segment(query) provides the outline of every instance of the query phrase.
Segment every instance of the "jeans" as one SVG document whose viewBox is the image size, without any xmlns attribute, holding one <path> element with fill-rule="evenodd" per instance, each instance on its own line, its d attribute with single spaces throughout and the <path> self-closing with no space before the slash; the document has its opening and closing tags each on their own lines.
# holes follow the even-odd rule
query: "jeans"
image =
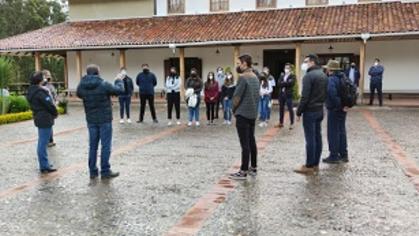
<svg viewBox="0 0 419 236">
<path fill-rule="evenodd" d="M 321 125 L 324 115 L 322 110 L 317 112 L 303 112 L 303 122 L 304 132 L 306 144 L 306 166 L 311 167 L 318 166 L 319 164 L 322 151 L 322 144 Z"/>
<path fill-rule="evenodd" d="M 267 114 L 267 120 L 270 120 L 272 107 L 273 106 L 269 107 L 269 104 L 271 104 L 272 100 L 271 96 L 270 95 L 268 99 Z"/>
<path fill-rule="evenodd" d="M 50 169 L 50 165 L 49 163 L 47 149 L 48 145 L 52 132 L 52 127 L 48 128 L 38 128 L 38 136 L 37 153 L 38 157 L 39 167 L 41 171 Z"/>
<path fill-rule="evenodd" d="M 228 99 L 223 101 L 224 116 L 224 120 L 229 121 L 233 120 L 232 119 L 232 99 Z"/>
<path fill-rule="evenodd" d="M 200 98 L 198 95 L 197 104 L 195 107 L 188 107 L 189 113 L 189 122 L 192 122 L 195 118 L 195 122 L 199 122 L 200 103 Z"/>
<path fill-rule="evenodd" d="M 130 118 L 130 110 L 131 100 L 131 96 L 127 95 L 121 95 L 120 97 L 119 95 L 120 112 L 120 118 L 123 119 L 124 117 L 124 111 L 126 111 L 126 115 L 129 120 Z"/>
<path fill-rule="evenodd" d="M 89 138 L 89 163 L 88 163 L 91 176 L 98 176 L 98 169 L 96 164 L 97 162 L 97 153 L 99 144 L 99 140 L 101 144 L 101 175 L 104 176 L 108 175 L 110 172 L 110 163 L 109 163 L 111 151 L 112 139 L 112 123 L 106 123 L 102 124 L 88 124 Z"/>
<path fill-rule="evenodd" d="M 260 117 L 261 121 L 266 121 L 268 117 L 268 112 L 269 106 L 268 108 L 269 102 L 269 96 L 265 95 L 260 98 L 260 107 L 261 105 L 260 112 Z"/>
<path fill-rule="evenodd" d="M 255 136 L 255 120 L 248 119 L 244 117 L 240 116 L 236 116 L 236 127 L 238 134 L 242 151 L 241 156 L 241 162 L 242 160 L 241 169 L 243 171 L 248 171 L 249 167 L 249 156 L 252 168 L 257 168 L 257 148 Z"/>
<path fill-rule="evenodd" d="M 334 111 L 328 110 L 328 115 L 327 119 L 328 123 L 327 125 L 328 131 L 327 131 L 329 147 L 330 154 L 329 158 L 336 160 L 340 158 L 347 157 L 348 152 L 347 149 L 346 123 L 347 113 L 342 111 Z"/>
<path fill-rule="evenodd" d="M 374 100 L 375 92 L 376 90 L 377 92 L 380 106 L 384 105 L 383 104 L 382 86 L 382 82 L 380 81 L 378 82 L 371 82 L 370 85 L 370 103 L 368 104 L 372 105 Z"/>
<path fill-rule="evenodd" d="M 180 118 L 180 93 L 178 92 L 174 92 L 172 93 L 168 93 L 167 96 L 168 115 L 168 119 L 171 120 L 172 118 L 172 114 L 173 106 L 175 107 L 176 113 L 176 119 L 179 120 Z"/>
<path fill-rule="evenodd" d="M 286 94 L 281 93 L 279 97 L 280 111 L 280 124 L 283 124 L 284 122 L 285 105 L 286 105 L 290 116 L 290 121 L 292 126 L 294 123 L 294 118 L 293 101 L 291 96 L 287 96 Z"/>
<path fill-rule="evenodd" d="M 157 120 L 156 115 L 154 104 L 154 95 L 149 95 L 144 94 L 140 95 L 140 119 L 138 119 L 142 122 L 144 118 L 144 116 L 146 105 L 147 100 L 148 100 L 151 113 L 152 117 L 153 120 Z"/>
<path fill-rule="evenodd" d="M 215 108 L 217 104 L 215 103 L 210 103 L 206 102 L 206 111 L 207 119 L 208 121 L 212 121 L 214 120 L 216 116 L 215 115 Z"/>
</svg>

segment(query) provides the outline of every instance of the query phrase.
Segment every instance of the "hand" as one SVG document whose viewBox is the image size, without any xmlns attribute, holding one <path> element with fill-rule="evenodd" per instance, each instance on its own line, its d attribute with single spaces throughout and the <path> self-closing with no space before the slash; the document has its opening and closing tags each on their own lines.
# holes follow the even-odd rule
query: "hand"
<svg viewBox="0 0 419 236">
<path fill-rule="evenodd" d="M 343 109 L 344 112 L 348 112 L 349 111 L 349 107 L 346 107 L 346 105 Z"/>
</svg>

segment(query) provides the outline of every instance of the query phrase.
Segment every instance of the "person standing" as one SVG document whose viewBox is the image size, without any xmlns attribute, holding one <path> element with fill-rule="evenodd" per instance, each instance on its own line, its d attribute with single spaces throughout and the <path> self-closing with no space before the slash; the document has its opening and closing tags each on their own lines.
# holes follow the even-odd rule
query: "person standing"
<svg viewBox="0 0 419 236">
<path fill-rule="evenodd" d="M 57 103 L 57 98 L 58 96 L 57 91 L 55 87 L 52 83 L 52 76 L 50 71 L 48 70 L 44 70 L 42 71 L 44 78 L 47 80 L 44 82 L 44 86 L 48 91 L 52 99 L 53 104 L 56 105 Z M 54 141 L 53 129 L 51 126 L 51 136 L 48 145 L 48 147 L 52 147 L 56 146 L 56 143 Z"/>
<path fill-rule="evenodd" d="M 87 74 L 81 80 L 77 88 L 77 96 L 83 100 L 84 109 L 86 114 L 86 118 L 89 135 L 89 159 L 88 163 L 89 167 L 90 179 L 96 179 L 99 175 L 99 171 L 97 167 L 97 153 L 99 142 L 101 143 L 101 153 L 100 157 L 101 161 L 101 166 L 100 173 L 102 179 L 116 178 L 120 173 L 111 171 L 111 166 L 109 162 L 111 153 L 112 137 L 112 121 L 113 117 L 112 112 L 112 107 L 111 96 L 117 96 L 121 94 L 125 91 L 123 81 L 119 79 L 116 80 L 114 85 L 102 79 L 99 73 L 99 67 L 96 65 L 87 65 Z"/>
<path fill-rule="evenodd" d="M 130 111 L 131 99 L 133 94 L 134 88 L 133 80 L 127 75 L 127 71 L 125 67 L 122 67 L 119 75 L 118 76 L 120 80 L 121 78 L 124 85 L 124 91 L 123 93 L 119 95 L 120 113 L 120 123 L 123 124 L 124 122 L 124 115 L 126 111 L 127 122 L 129 123 L 133 123 L 132 122 L 130 118 Z"/>
<path fill-rule="evenodd" d="M 50 94 L 42 85 L 45 81 L 44 77 L 42 72 L 35 72 L 31 77 L 30 81 L 31 85 L 30 86 L 26 97 L 30 105 L 33 115 L 34 123 L 38 130 L 38 136 L 37 153 L 40 171 L 43 174 L 51 173 L 56 171 L 57 169 L 52 166 L 49 161 L 48 157 L 47 148 L 52 132 L 52 128 L 54 124 L 54 120 L 57 118 L 58 114 L 56 107 Z"/>
<path fill-rule="evenodd" d="M 194 121 L 195 119 L 195 124 L 198 128 L 200 125 L 199 111 L 200 107 L 201 93 L 203 87 L 203 83 L 201 79 L 198 75 L 197 69 L 193 68 L 191 70 L 190 76 L 187 80 L 185 84 L 185 88 L 186 90 L 185 94 L 187 105 L 188 103 L 189 116 L 188 127 L 192 126 L 193 119 Z"/>
<path fill-rule="evenodd" d="M 173 106 L 175 107 L 176 115 L 177 122 L 176 123 L 177 125 L 181 125 L 180 118 L 180 85 L 181 79 L 179 75 L 178 75 L 175 67 L 171 67 L 169 76 L 166 78 L 165 87 L 166 95 L 168 110 L 168 126 L 172 126 L 172 116 Z"/>
<path fill-rule="evenodd" d="M 214 76 L 216 76 L 216 80 L 218 84 L 219 88 L 218 89 L 218 93 L 220 96 L 222 88 L 222 87 L 224 83 L 226 76 L 226 75 L 223 68 L 222 67 L 218 67 L 216 71 L 217 74 Z M 222 107 L 223 105 L 222 100 L 218 98 L 217 97 L 216 108 L 215 106 L 216 111 L 215 115 L 215 119 L 219 120 L 219 114 L 220 106 Z"/>
<path fill-rule="evenodd" d="M 286 63 L 284 68 L 284 72 L 281 76 L 278 81 L 279 91 L 279 95 L 280 115 L 279 124 L 275 127 L 279 128 L 283 128 L 284 126 L 285 105 L 286 105 L 289 113 L 290 119 L 290 125 L 289 130 L 293 129 L 294 121 L 293 98 L 293 89 L 295 84 L 296 78 L 291 69 L 291 65 L 290 63 Z"/>
<path fill-rule="evenodd" d="M 376 58 L 374 62 L 374 65 L 369 69 L 370 81 L 370 99 L 369 106 L 373 105 L 375 93 L 376 90 L 377 92 L 379 101 L 379 105 L 381 106 L 383 105 L 382 84 L 384 69 L 384 68 L 380 63 L 380 59 Z"/>
<path fill-rule="evenodd" d="M 205 82 L 204 97 L 205 97 L 206 109 L 207 121 L 207 125 L 214 125 L 215 113 L 215 109 L 217 105 L 219 96 L 219 86 L 217 81 L 215 81 L 215 77 L 213 72 L 209 72 L 207 77 L 207 81 Z"/>
<path fill-rule="evenodd" d="M 231 125 L 232 117 L 232 99 L 235 89 L 234 78 L 233 73 L 229 72 L 226 74 L 226 78 L 222 87 L 222 92 L 220 98 L 223 102 L 224 118 L 224 124 Z"/>
<path fill-rule="evenodd" d="M 238 74 L 240 74 L 233 97 L 233 111 L 236 117 L 236 126 L 242 151 L 241 154 L 241 166 L 239 171 L 230 175 L 229 178 L 237 180 L 245 180 L 248 174 L 254 176 L 257 174 L 257 149 L 255 135 L 255 124 L 258 113 L 258 105 L 260 84 L 258 78 L 253 71 L 252 66 L 252 59 L 250 55 L 244 54 L 238 58 L 239 64 L 236 69 Z M 249 158 L 250 160 L 250 169 L 249 166 Z"/>
<path fill-rule="evenodd" d="M 330 154 L 327 158 L 323 159 L 323 163 L 334 164 L 338 164 L 342 162 L 348 162 L 347 140 L 346 131 L 346 118 L 347 112 L 349 108 L 344 106 L 342 99 L 341 85 L 345 75 L 340 67 L 339 62 L 334 60 L 330 60 L 327 65 L 326 68 L 329 77 L 328 81 L 328 85 L 326 105 L 328 111 L 327 124 L 327 134 Z"/>
<path fill-rule="evenodd" d="M 268 115 L 269 105 L 271 90 L 266 74 L 262 72 L 259 77 L 260 83 L 260 92 L 259 90 L 260 100 L 259 104 L 260 106 L 260 118 L 261 122 L 258 127 L 267 127 L 268 125 Z"/>
<path fill-rule="evenodd" d="M 359 89 L 360 74 L 359 70 L 356 66 L 355 62 L 352 62 L 350 68 L 348 68 L 345 72 L 346 77 L 349 78 L 356 87 L 357 91 L 357 97 L 355 101 L 355 105 L 358 97 Z"/>
<path fill-rule="evenodd" d="M 136 79 L 136 83 L 139 87 L 140 91 L 140 115 L 139 119 L 136 123 L 143 123 L 146 106 L 147 101 L 148 101 L 152 117 L 154 123 L 158 123 L 154 103 L 154 97 L 155 93 L 154 88 L 157 84 L 157 79 L 154 73 L 150 72 L 149 65 L 147 64 L 143 64 L 142 67 L 142 72 L 138 74 Z"/>
<path fill-rule="evenodd" d="M 324 115 L 323 111 L 325 102 L 327 95 L 327 78 L 319 64 L 319 58 L 315 54 L 310 54 L 305 59 L 301 67 L 302 70 L 307 72 L 303 78 L 302 93 L 300 103 L 297 112 L 298 121 L 302 115 L 303 117 L 303 125 L 306 144 L 306 164 L 297 169 L 293 171 L 300 174 L 312 174 L 318 170 L 318 168 L 322 151 L 322 143 L 321 126 Z"/>
<path fill-rule="evenodd" d="M 272 105 L 272 98 L 274 90 L 276 86 L 276 82 L 274 77 L 270 74 L 270 70 L 268 67 L 264 67 L 262 70 L 263 73 L 265 73 L 270 89 L 270 90 L 267 112 L 267 117 L 266 122 L 268 123 L 270 119 L 271 115 Z"/>
</svg>

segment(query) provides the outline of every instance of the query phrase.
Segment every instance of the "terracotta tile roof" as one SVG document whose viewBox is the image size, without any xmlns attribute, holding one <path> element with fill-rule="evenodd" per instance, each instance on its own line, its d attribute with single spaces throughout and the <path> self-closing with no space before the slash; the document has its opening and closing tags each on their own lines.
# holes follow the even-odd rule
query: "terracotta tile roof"
<svg viewBox="0 0 419 236">
<path fill-rule="evenodd" d="M 173 43 L 186 45 L 196 43 L 219 43 L 223 41 L 270 40 L 283 40 L 299 38 L 303 39 L 308 37 L 344 35 L 358 37 L 361 33 L 368 32 L 372 34 L 393 33 L 419 33 L 419 2 L 404 3 L 398 2 L 389 2 L 387 3 L 378 3 L 306 8 L 268 10 L 215 14 L 174 16 L 112 20 L 68 22 L 0 40 L 0 51 L 72 49 L 99 48 L 112 47 L 116 48 L 150 46 L 154 47 L 163 46 Z"/>
</svg>

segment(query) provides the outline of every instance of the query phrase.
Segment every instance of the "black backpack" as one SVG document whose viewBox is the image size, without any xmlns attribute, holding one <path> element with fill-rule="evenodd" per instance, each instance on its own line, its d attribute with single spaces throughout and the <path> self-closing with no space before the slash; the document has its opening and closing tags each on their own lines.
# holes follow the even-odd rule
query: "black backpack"
<svg viewBox="0 0 419 236">
<path fill-rule="evenodd" d="M 343 75 L 340 80 L 340 94 L 342 105 L 342 107 L 347 107 L 351 108 L 351 107 L 355 106 L 357 98 L 357 89 L 353 82 L 345 75 L 343 73 Z"/>
</svg>

